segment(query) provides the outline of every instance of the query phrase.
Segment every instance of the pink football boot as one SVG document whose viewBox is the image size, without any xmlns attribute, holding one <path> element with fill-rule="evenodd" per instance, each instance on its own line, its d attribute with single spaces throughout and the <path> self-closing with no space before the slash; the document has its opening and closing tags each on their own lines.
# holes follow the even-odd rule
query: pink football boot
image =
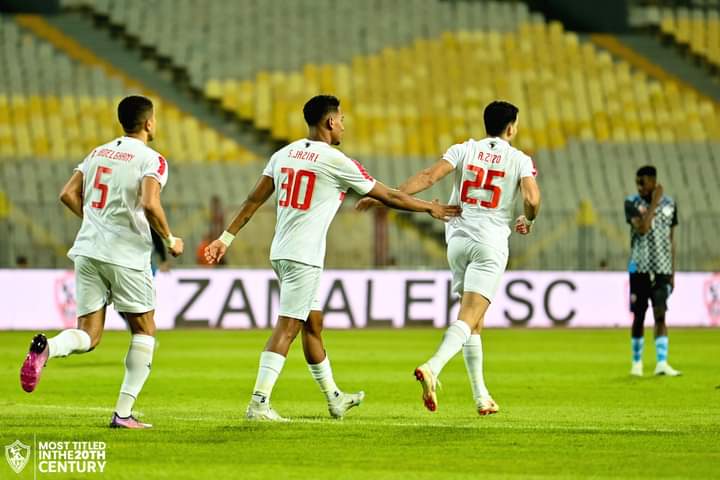
<svg viewBox="0 0 720 480">
<path fill-rule="evenodd" d="M 27 392 L 33 392 L 37 386 L 43 369 L 49 356 L 49 348 L 47 339 L 44 334 L 40 333 L 33 338 L 27 355 L 20 371 L 21 387 Z"/>
<path fill-rule="evenodd" d="M 118 414 L 114 412 L 109 427 L 112 428 L 139 429 L 147 429 L 152 428 L 152 424 L 143 423 L 138 420 L 133 416 L 131 415 L 125 418 L 118 416 Z"/>
</svg>

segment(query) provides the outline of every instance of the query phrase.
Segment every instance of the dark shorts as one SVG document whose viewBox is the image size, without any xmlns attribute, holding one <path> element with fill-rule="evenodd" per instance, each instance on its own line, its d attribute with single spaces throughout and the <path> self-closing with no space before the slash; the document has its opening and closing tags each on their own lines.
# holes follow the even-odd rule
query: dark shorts
<svg viewBox="0 0 720 480">
<path fill-rule="evenodd" d="M 654 309 L 659 309 L 667 310 L 667 300 L 672 292 L 671 279 L 671 275 L 661 274 L 637 273 L 630 273 L 630 310 L 633 312 L 640 311 L 644 312 L 648 306 L 650 300 Z"/>
</svg>

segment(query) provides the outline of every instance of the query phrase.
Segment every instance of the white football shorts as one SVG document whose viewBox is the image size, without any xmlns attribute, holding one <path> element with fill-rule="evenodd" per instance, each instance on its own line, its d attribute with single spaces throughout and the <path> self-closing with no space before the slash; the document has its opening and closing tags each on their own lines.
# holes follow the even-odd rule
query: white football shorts
<svg viewBox="0 0 720 480">
<path fill-rule="evenodd" d="M 155 309 L 155 291 L 150 267 L 145 271 L 131 269 L 83 256 L 77 256 L 74 261 L 75 271 L 77 313 L 78 317 L 97 311 L 112 303 L 117 313 L 145 313 Z"/>
<path fill-rule="evenodd" d="M 280 300 L 279 315 L 299 320 L 306 321 L 311 311 L 321 310 L 320 303 L 317 298 L 322 268 L 288 260 L 271 260 L 272 267 L 278 277 L 280 289 Z"/>
<path fill-rule="evenodd" d="M 487 245 L 479 243 L 467 237 L 452 237 L 448 243 L 447 256 L 452 275 L 452 286 L 455 293 L 461 295 L 465 292 L 478 293 L 490 301 L 494 298 L 507 264 L 508 256 L 507 250 L 503 251 Z"/>
</svg>

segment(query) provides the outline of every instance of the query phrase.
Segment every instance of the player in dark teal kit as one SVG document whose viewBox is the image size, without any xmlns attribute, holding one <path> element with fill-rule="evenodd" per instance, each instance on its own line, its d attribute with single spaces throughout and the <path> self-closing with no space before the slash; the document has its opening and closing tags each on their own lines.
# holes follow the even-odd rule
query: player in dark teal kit
<svg viewBox="0 0 720 480">
<path fill-rule="evenodd" d="M 643 376 L 642 354 L 644 339 L 644 323 L 648 302 L 652 303 L 655 326 L 655 340 L 657 364 L 654 373 L 658 375 L 679 376 L 680 372 L 672 368 L 668 363 L 668 337 L 665 316 L 667 308 L 667 300 L 674 289 L 675 256 L 674 229 L 678 225 L 677 206 L 672 198 L 663 194 L 663 187 L 656 180 L 656 168 L 652 166 L 644 166 L 638 170 L 636 176 L 637 194 L 625 198 L 625 213 L 627 222 L 631 225 L 631 254 L 628 268 L 630 276 L 630 307 L 634 317 L 632 329 L 632 362 L 631 375 Z"/>
</svg>

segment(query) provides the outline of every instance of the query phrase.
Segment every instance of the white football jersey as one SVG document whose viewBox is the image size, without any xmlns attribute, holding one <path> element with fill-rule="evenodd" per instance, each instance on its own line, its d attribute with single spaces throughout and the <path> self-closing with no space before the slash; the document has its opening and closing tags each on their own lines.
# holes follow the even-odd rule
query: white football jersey
<svg viewBox="0 0 720 480">
<path fill-rule="evenodd" d="M 446 225 L 446 241 L 456 235 L 469 237 L 474 240 L 503 250 L 507 250 L 507 239 L 511 231 L 509 225 L 512 219 L 514 201 L 520 186 L 520 179 L 524 177 L 536 176 L 537 172 L 531 158 L 502 139 L 491 137 L 479 141 L 471 139 L 464 143 L 451 146 L 442 157 L 456 168 L 453 189 L 449 204 L 460 205 L 463 210 L 462 215 L 451 219 Z"/>
<path fill-rule="evenodd" d="M 132 269 L 143 270 L 149 268 L 152 249 L 152 241 L 149 224 L 141 204 L 141 184 L 144 177 L 148 176 L 156 179 L 163 188 L 168 180 L 168 163 L 161 155 L 137 139 L 123 136 L 97 148 L 74 169 L 83 173 L 83 220 L 73 246 L 68 253 L 68 257 L 84 256 Z"/>
<path fill-rule="evenodd" d="M 367 194 L 375 185 L 375 181 L 360 164 L 324 142 L 304 139 L 294 142 L 274 153 L 262 174 L 273 179 L 276 191 L 277 220 L 270 253 L 270 260 L 290 260 L 322 268 L 324 263 L 327 231 L 348 190 L 352 189 L 361 195 Z"/>
</svg>

